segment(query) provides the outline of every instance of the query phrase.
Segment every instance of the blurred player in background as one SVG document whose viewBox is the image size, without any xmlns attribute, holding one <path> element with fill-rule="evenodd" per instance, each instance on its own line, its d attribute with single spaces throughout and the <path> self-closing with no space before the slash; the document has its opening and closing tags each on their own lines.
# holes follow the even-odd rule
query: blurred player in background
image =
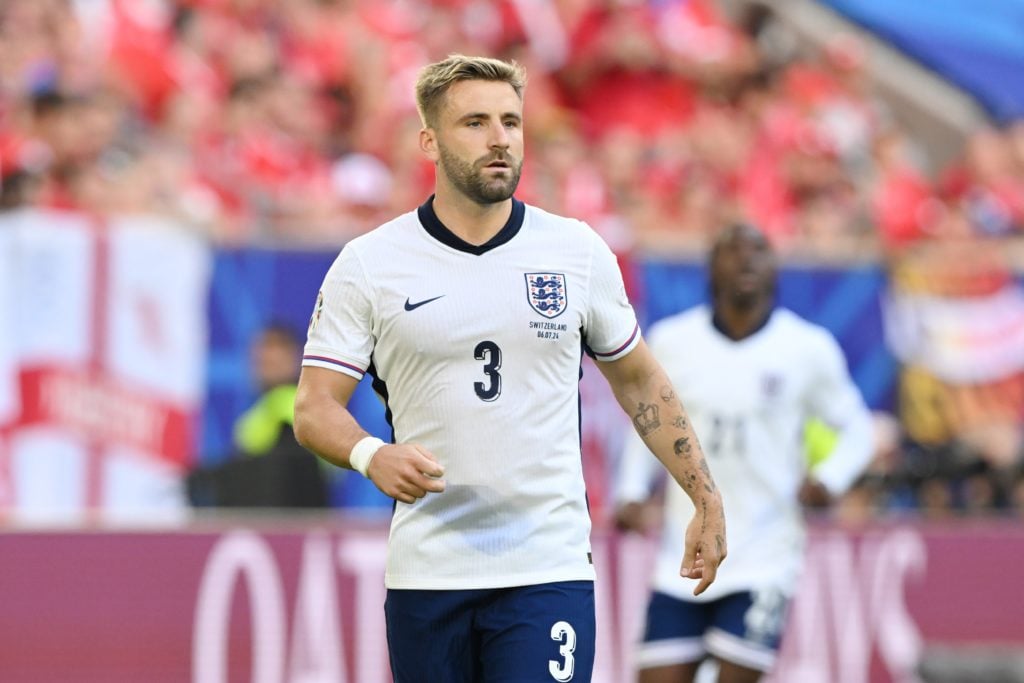
<svg viewBox="0 0 1024 683">
<path fill-rule="evenodd" d="M 664 520 L 644 635 L 637 657 L 641 683 L 689 683 L 708 654 L 719 660 L 719 683 L 753 683 L 773 667 L 788 606 L 799 578 L 805 536 L 802 503 L 819 507 L 848 488 L 868 464 L 873 444 L 870 414 L 848 373 L 840 347 L 826 330 L 803 320 L 791 312 L 775 306 L 776 259 L 763 233 L 742 223 L 725 229 L 717 238 L 710 253 L 711 308 L 703 305 L 660 321 L 650 329 L 651 346 L 689 410 L 726 504 L 731 556 L 711 588 L 699 596 L 689 595 L 674 579 L 673 557 L 679 552 L 683 531 L 678 522 L 692 512 L 692 504 L 677 486 L 665 487 Z M 646 506 L 654 481 L 645 444 L 636 438 L 627 444 L 617 485 L 617 517 L 620 527 L 644 531 L 652 515 Z M 809 472 L 804 446 L 805 424 L 815 417 L 836 433 L 830 456 Z"/>
<path fill-rule="evenodd" d="M 349 243 L 328 272 L 312 317 L 296 405 L 296 431 L 302 444 L 334 464 L 359 470 L 396 501 L 389 539 L 385 610 L 392 670 L 395 681 L 432 683 L 590 681 L 595 650 L 594 575 L 589 540 L 590 525 L 581 466 L 578 401 L 581 347 L 592 353 L 639 434 L 692 499 L 689 526 L 679 519 L 681 567 L 674 570 L 681 590 L 705 591 L 726 551 L 721 501 L 684 411 L 664 373 L 643 342 L 613 252 L 586 224 L 546 213 L 513 198 L 523 164 L 523 69 L 514 63 L 455 55 L 425 68 L 417 81 L 421 151 L 436 165 L 435 194 L 418 208 Z M 393 429 L 391 445 L 367 434 L 344 408 L 363 374 L 371 373 Z M 701 580 L 684 588 L 680 575 Z"/>
</svg>

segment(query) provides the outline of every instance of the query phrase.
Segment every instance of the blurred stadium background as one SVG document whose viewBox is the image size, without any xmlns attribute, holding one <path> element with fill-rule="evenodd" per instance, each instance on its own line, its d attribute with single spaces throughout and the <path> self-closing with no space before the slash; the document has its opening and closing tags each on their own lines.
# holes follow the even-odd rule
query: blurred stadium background
<svg viewBox="0 0 1024 683">
<path fill-rule="evenodd" d="M 389 504 L 365 479 L 313 465 L 287 447 L 287 390 L 295 364 L 289 333 L 301 342 L 322 275 L 345 241 L 424 200 L 433 171 L 416 153 L 412 84 L 420 65 L 454 51 L 516 58 L 528 67 L 528 156 L 519 198 L 587 221 L 616 249 L 644 324 L 704 299 L 703 248 L 725 220 L 748 219 L 766 230 L 783 256 L 780 302 L 835 332 L 878 422 L 877 455 L 868 473 L 833 510 L 816 518 L 804 591 L 796 603 L 777 683 L 1024 681 L 1022 418 L 1024 414 L 1024 253 L 1024 2 L 1018 0 L 228 0 L 5 0 L 0 3 L 0 629 L 0 681 L 380 683 L 387 679 L 380 577 Z M 650 541 L 610 530 L 607 491 L 625 421 L 593 371 L 583 379 L 585 466 L 594 516 L 601 630 L 596 682 L 629 682 L 630 651 L 644 599 Z M 375 434 L 389 436 L 379 402 L 361 385 L 353 411 Z"/>
</svg>

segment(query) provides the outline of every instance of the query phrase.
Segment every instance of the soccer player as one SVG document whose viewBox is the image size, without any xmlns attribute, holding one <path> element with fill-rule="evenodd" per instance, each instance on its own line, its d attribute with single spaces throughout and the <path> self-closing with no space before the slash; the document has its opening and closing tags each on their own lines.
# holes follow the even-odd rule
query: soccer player
<svg viewBox="0 0 1024 683">
<path fill-rule="evenodd" d="M 764 235 L 752 227 L 740 224 L 722 230 L 710 253 L 711 306 L 700 306 L 657 322 L 649 333 L 651 352 L 660 360 L 687 408 L 721 490 L 730 537 L 730 561 L 722 566 L 714 585 L 699 596 L 690 595 L 672 580 L 671 556 L 680 550 L 680 520 L 693 511 L 692 503 L 677 486 L 665 486 L 664 520 L 643 639 L 637 654 L 640 683 L 691 683 L 702 660 L 709 654 L 719 661 L 718 683 L 753 683 L 770 670 L 776 657 L 787 606 L 800 574 L 805 534 L 801 501 L 819 506 L 846 489 L 864 469 L 873 451 L 870 415 L 848 372 L 839 346 L 827 331 L 775 305 L 776 259 Z M 642 505 L 650 495 L 655 474 L 646 465 L 647 445 L 634 439 L 626 445 L 617 482 L 618 522 L 627 529 L 643 530 L 651 516 Z M 809 418 L 819 418 L 836 433 L 835 445 L 827 459 L 809 472 L 803 446 L 804 426 Z"/>
<path fill-rule="evenodd" d="M 418 208 L 348 243 L 328 272 L 311 320 L 296 404 L 295 427 L 300 443 L 334 464 L 360 471 L 396 501 L 388 543 L 385 616 L 394 681 L 432 683 L 590 681 L 595 650 L 594 574 L 589 543 L 590 524 L 581 466 L 578 389 L 582 352 L 592 354 L 644 441 L 693 499 L 678 576 L 698 579 L 697 594 L 709 587 L 726 552 L 724 518 L 720 498 L 683 408 L 665 374 L 643 342 L 613 253 L 588 225 L 525 205 L 513 197 L 523 164 L 523 69 L 514 63 L 455 55 L 423 69 L 416 84 L 420 151 L 436 165 L 435 193 Z M 363 373 L 371 374 L 393 430 L 391 444 L 366 434 L 345 407 Z"/>
</svg>

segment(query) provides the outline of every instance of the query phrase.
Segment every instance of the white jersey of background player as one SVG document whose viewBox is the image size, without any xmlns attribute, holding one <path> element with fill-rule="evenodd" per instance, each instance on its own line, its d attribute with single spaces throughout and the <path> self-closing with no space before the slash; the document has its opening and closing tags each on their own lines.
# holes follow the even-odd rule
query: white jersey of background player
<svg viewBox="0 0 1024 683">
<path fill-rule="evenodd" d="M 700 306 L 657 322 L 647 334 L 651 350 L 662 363 L 687 409 L 724 500 L 730 544 L 729 561 L 721 567 L 716 583 L 700 596 L 692 596 L 680 586 L 674 564 L 685 532 L 677 520 L 684 519 L 693 505 L 677 486 L 666 486 L 664 524 L 653 583 L 656 593 L 648 615 L 647 633 L 638 656 L 639 664 L 649 670 L 675 666 L 676 677 L 656 679 L 687 681 L 695 665 L 707 652 L 731 664 L 731 680 L 755 680 L 773 664 L 787 602 L 796 587 L 803 558 L 804 528 L 801 495 L 810 502 L 843 492 L 863 470 L 872 452 L 871 417 L 850 377 L 841 350 L 828 331 L 774 305 L 775 260 L 764 237 L 751 227 L 738 225 L 722 232 L 710 257 L 714 307 Z M 639 508 L 628 505 L 648 499 L 654 473 L 647 464 L 651 459 L 642 442 L 632 439 L 625 448 L 616 495 L 625 527 L 637 525 Z M 838 441 L 829 458 L 809 474 L 802 438 L 807 419 L 817 416 L 838 432 Z M 685 612 L 693 626 L 675 633 L 656 623 L 672 611 L 663 596 L 681 601 L 676 613 Z M 729 596 L 744 595 L 749 605 Z"/>
<path fill-rule="evenodd" d="M 595 649 L 594 576 L 589 554 L 589 527 L 580 454 L 578 384 L 582 349 L 588 346 L 621 405 L 629 411 L 650 448 L 699 504 L 689 523 L 681 575 L 698 579 L 697 593 L 708 587 L 726 550 L 720 498 L 699 450 L 682 460 L 673 453 L 674 443 L 695 438 L 676 395 L 641 337 L 612 252 L 584 223 L 551 215 L 513 200 L 524 152 L 522 102 L 525 73 L 515 63 L 456 55 L 424 68 L 417 82 L 417 102 L 424 125 L 419 138 L 421 151 L 436 165 L 435 193 L 418 211 L 403 215 L 347 245 L 327 275 L 312 319 L 296 401 L 296 436 L 303 445 L 333 463 L 358 470 L 397 501 L 388 544 L 386 621 L 393 680 L 404 683 L 500 680 L 512 683 L 590 680 Z M 345 407 L 362 375 L 372 374 L 394 430 L 391 445 L 366 434 Z"/>
</svg>

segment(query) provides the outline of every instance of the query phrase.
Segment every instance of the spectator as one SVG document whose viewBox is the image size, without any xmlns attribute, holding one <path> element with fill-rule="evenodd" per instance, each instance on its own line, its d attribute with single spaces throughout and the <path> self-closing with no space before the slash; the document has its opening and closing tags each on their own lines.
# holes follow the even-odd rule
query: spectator
<svg viewBox="0 0 1024 683">
<path fill-rule="evenodd" d="M 1013 513 L 1020 518 L 1024 518 L 1024 473 L 1018 472 L 1016 476 L 1011 481 L 1011 486 L 1009 492 L 1009 504 Z"/>
<path fill-rule="evenodd" d="M 939 520 L 949 518 L 953 511 L 953 498 L 950 481 L 946 477 L 939 475 L 932 475 L 922 480 L 917 487 L 917 503 L 922 515 L 927 518 Z"/>
<path fill-rule="evenodd" d="M 252 373 L 259 392 L 258 400 L 236 420 L 233 437 L 233 452 L 225 462 L 209 467 L 198 468 L 189 477 L 190 496 L 194 504 L 227 507 L 325 507 L 328 502 L 328 476 L 315 457 L 297 444 L 293 433 L 294 409 L 301 350 L 300 340 L 288 326 L 270 323 L 256 336 L 252 348 Z"/>
</svg>

